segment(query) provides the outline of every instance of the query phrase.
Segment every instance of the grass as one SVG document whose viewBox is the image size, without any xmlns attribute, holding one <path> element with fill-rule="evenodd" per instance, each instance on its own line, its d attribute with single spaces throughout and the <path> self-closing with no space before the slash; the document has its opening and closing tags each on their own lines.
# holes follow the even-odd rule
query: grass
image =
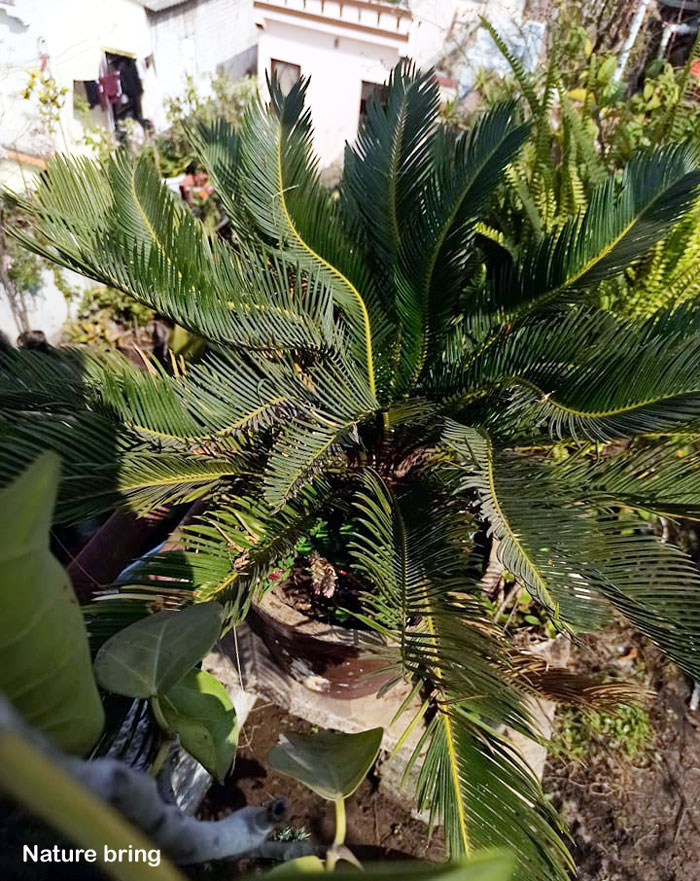
<svg viewBox="0 0 700 881">
<path fill-rule="evenodd" d="M 558 711 L 550 747 L 551 754 L 557 758 L 582 763 L 604 753 L 635 764 L 651 757 L 654 736 L 649 714 L 641 705 L 624 705 L 614 712 L 597 712 L 568 707 Z"/>
</svg>

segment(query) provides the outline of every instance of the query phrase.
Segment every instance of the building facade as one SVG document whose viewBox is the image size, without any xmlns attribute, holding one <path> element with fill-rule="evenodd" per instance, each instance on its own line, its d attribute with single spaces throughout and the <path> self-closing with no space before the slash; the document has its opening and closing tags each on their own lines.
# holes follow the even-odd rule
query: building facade
<svg viewBox="0 0 700 881">
<path fill-rule="evenodd" d="M 145 10 L 139 0 L 91 0 L 89 10 L 83 0 L 0 0 L 0 184 L 22 189 L 26 179 L 41 169 L 44 159 L 55 152 L 84 152 L 87 148 L 84 142 L 85 130 L 95 125 L 112 131 L 120 114 L 148 120 L 155 115 L 160 96 L 152 65 L 150 32 Z M 42 98 L 54 89 L 57 97 L 49 118 L 42 108 Z M 116 82 L 119 69 L 119 78 L 125 84 L 117 96 L 102 87 Z M 33 76 L 34 87 L 28 97 L 26 91 Z"/>
<path fill-rule="evenodd" d="M 183 91 L 186 76 L 191 78 L 197 87 L 205 90 L 209 77 L 222 72 L 234 80 L 256 71 L 258 32 L 254 21 L 253 0 L 144 0 L 150 28 L 154 60 L 159 84 L 164 97 L 179 96 Z"/>
<path fill-rule="evenodd" d="M 323 166 L 340 165 L 346 141 L 353 142 L 369 96 L 381 88 L 392 70 L 402 58 L 412 59 L 423 69 L 438 67 L 448 51 L 455 49 L 467 28 L 476 27 L 480 15 L 495 13 L 516 16 L 522 13 L 525 0 L 403 0 L 395 3 L 378 0 L 253 0 L 260 33 L 258 49 L 258 73 L 262 84 L 271 73 L 276 73 L 285 88 L 300 75 L 310 78 L 308 98 L 315 122 L 315 148 Z"/>
</svg>

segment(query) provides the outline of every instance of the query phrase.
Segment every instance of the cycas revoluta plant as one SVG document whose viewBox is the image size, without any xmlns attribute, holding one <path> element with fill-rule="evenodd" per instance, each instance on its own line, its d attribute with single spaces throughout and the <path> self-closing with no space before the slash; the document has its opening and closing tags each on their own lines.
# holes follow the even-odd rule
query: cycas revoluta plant
<svg viewBox="0 0 700 881">
<path fill-rule="evenodd" d="M 356 146 L 348 151 L 338 199 L 320 185 L 302 81 L 285 97 L 274 81 L 270 106 L 254 106 L 237 135 L 225 123 L 197 131 L 195 141 L 233 224 L 235 242 L 209 241 L 188 210 L 163 187 L 147 161 L 119 158 L 102 169 L 81 160 L 56 159 L 27 208 L 35 229 L 25 244 L 44 256 L 131 295 L 209 341 L 209 353 L 197 363 L 136 369 L 123 360 L 68 351 L 7 353 L 4 360 L 0 399 L 4 415 L 2 470 L 6 478 L 46 446 L 60 450 L 65 466 L 60 516 L 71 520 L 120 503 L 144 512 L 161 505 L 206 498 L 206 510 L 178 536 L 179 550 L 159 554 L 128 575 L 149 600 L 167 586 L 149 581 L 153 573 L 178 579 L 175 597 L 192 588 L 200 601 L 216 596 L 237 620 L 274 565 L 321 515 L 339 511 L 354 528 L 348 551 L 365 588 L 363 621 L 393 645 L 386 658 L 426 699 L 418 801 L 442 821 L 451 854 L 506 841 L 517 853 L 521 881 L 565 878 L 571 864 L 553 813 L 533 775 L 500 730 L 533 731 L 523 695 L 540 684 L 582 701 L 592 695 L 573 679 L 547 677 L 517 654 L 489 620 L 479 582 L 488 535 L 497 538 L 500 560 L 567 631 L 601 627 L 616 608 L 690 674 L 700 679 L 700 578 L 682 552 L 652 535 L 645 513 L 700 515 L 700 473 L 697 453 L 679 460 L 679 440 L 700 432 L 700 318 L 692 308 L 661 312 L 644 322 L 621 321 L 587 302 L 587 294 L 645 254 L 692 207 L 700 181 L 697 155 L 689 147 L 673 146 L 637 156 L 620 179 L 603 181 L 583 211 L 509 260 L 484 248 L 475 228 L 529 133 L 510 102 L 490 110 L 466 133 L 456 135 L 438 126 L 438 88 L 434 79 L 400 66 L 391 78 L 385 104 L 372 103 Z M 635 453 L 637 438 L 645 438 L 643 459 Z"/>
</svg>

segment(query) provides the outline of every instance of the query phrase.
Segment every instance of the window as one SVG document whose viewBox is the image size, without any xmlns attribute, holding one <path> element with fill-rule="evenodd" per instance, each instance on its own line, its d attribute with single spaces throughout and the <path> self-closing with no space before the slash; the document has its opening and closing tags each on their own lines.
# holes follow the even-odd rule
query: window
<svg viewBox="0 0 700 881">
<path fill-rule="evenodd" d="M 372 98 L 376 97 L 380 104 L 384 105 L 386 101 L 386 85 L 363 81 L 362 84 L 360 108 L 360 122 L 363 123 L 367 116 L 367 110 L 368 104 Z"/>
<path fill-rule="evenodd" d="M 283 61 L 271 59 L 271 72 L 273 76 L 277 76 L 283 95 L 288 94 L 301 75 L 301 69 L 299 65 Z"/>
</svg>

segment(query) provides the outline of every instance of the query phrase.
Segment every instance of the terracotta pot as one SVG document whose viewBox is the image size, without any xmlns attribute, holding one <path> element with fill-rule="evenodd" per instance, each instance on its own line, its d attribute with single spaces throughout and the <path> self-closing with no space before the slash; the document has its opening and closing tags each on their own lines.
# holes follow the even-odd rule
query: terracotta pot
<svg viewBox="0 0 700 881">
<path fill-rule="evenodd" d="M 171 534 L 198 514 L 204 509 L 204 501 L 198 500 L 185 509 L 181 506 L 174 508 L 160 508 L 142 518 L 130 511 L 118 510 L 113 513 L 73 558 L 67 567 L 78 599 L 82 603 L 88 603 L 97 591 L 112 583 L 125 567 L 165 540 L 164 549 L 178 548 L 169 538 Z"/>
<path fill-rule="evenodd" d="M 362 648 L 361 640 L 370 634 L 314 620 L 286 604 L 273 589 L 254 605 L 248 620 L 251 627 L 263 641 L 278 666 L 286 673 L 311 691 L 339 699 L 354 699 L 374 694 L 393 677 L 387 669 L 387 659 Z"/>
</svg>

